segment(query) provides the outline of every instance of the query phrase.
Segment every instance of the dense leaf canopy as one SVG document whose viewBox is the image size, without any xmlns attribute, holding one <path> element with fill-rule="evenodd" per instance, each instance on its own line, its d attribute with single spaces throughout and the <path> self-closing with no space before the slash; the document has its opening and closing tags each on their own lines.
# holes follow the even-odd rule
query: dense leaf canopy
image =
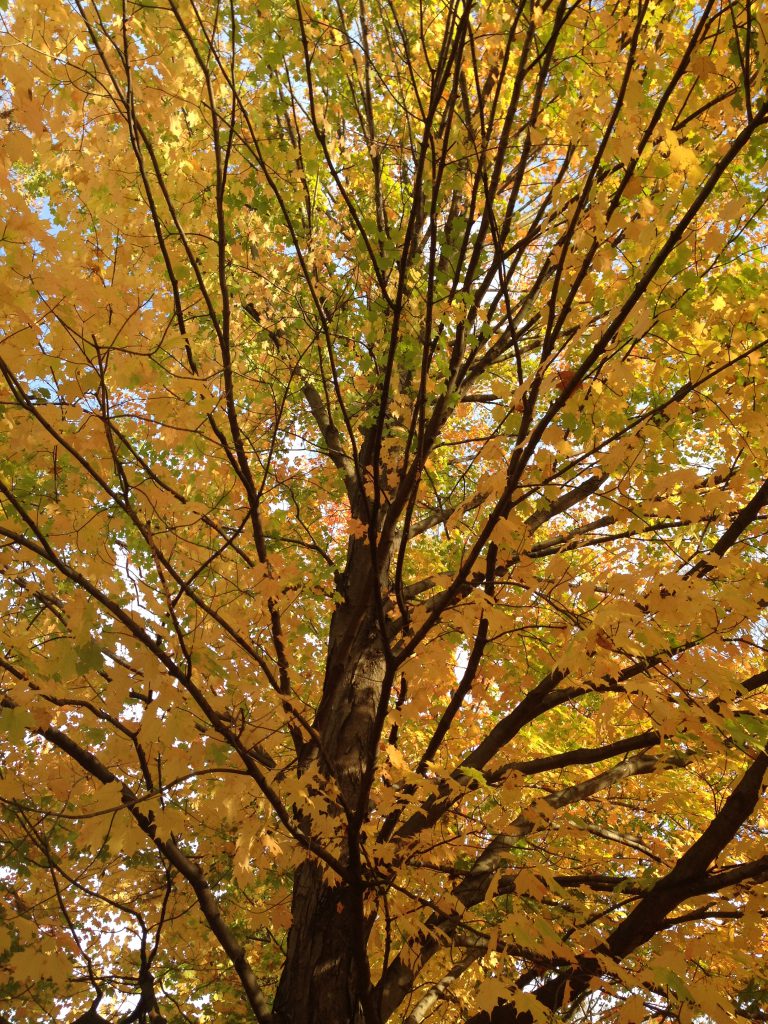
<svg viewBox="0 0 768 1024">
<path fill-rule="evenodd" d="M 768 89 L 768 8 L 762 0 L 139 0 L 13 0 L 2 17 L 0 57 L 0 330 L 0 1017 L 9 1024 L 69 1021 L 318 1024 L 536 1024 L 547 1021 L 702 1024 L 768 1020 L 768 823 L 761 793 L 766 772 L 768 423 Z"/>
</svg>

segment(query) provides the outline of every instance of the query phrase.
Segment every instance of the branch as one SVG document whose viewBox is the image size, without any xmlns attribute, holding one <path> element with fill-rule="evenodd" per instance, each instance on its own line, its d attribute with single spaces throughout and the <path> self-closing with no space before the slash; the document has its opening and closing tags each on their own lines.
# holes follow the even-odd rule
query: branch
<svg viewBox="0 0 768 1024">
<path fill-rule="evenodd" d="M 405 1019 L 403 1024 L 422 1024 L 436 1003 L 445 997 L 452 984 L 460 978 L 462 974 L 486 952 L 485 947 L 472 949 L 437 982 L 428 990 Z"/>
<path fill-rule="evenodd" d="M 121 780 L 94 755 L 77 744 L 70 735 L 52 727 L 33 730 L 72 759 L 89 775 L 103 784 L 118 784 L 121 788 L 123 804 L 139 826 L 163 855 L 189 883 L 208 925 L 232 964 L 240 980 L 249 1005 L 259 1024 L 271 1024 L 271 1012 L 267 1001 L 248 962 L 244 949 L 234 932 L 224 920 L 220 908 L 207 880 L 198 865 L 186 856 L 174 840 L 161 838 L 153 821 L 139 809 L 137 797 L 126 783 Z"/>
</svg>

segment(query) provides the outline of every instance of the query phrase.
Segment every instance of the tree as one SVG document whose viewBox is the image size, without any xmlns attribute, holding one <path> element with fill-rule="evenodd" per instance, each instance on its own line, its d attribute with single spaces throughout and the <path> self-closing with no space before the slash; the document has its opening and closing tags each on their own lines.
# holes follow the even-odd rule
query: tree
<svg viewBox="0 0 768 1024">
<path fill-rule="evenodd" d="M 59 1020 L 311 1024 L 594 1021 L 765 1021 L 768 853 L 765 810 L 768 397 L 766 219 L 768 9 L 749 0 L 543 0 L 314 0 L 15 1 L 3 17 L 3 237 L 0 454 L 2 650 L 0 1009 L 13 1024 Z"/>
</svg>

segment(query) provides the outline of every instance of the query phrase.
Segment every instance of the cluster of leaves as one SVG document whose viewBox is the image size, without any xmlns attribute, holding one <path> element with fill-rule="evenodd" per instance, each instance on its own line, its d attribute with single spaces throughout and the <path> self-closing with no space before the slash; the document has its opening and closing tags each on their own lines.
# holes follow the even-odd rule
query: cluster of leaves
<svg viewBox="0 0 768 1024">
<path fill-rule="evenodd" d="M 752 0 L 488 0 L 271 0 L 65 0 L 14 4 L 2 15 L 0 311 L 0 1009 L 13 1024 L 84 1020 L 308 1024 L 351 985 L 339 1024 L 460 1021 L 766 1021 L 766 705 L 768 338 L 766 231 L 768 7 Z M 353 973 L 335 969 L 339 946 L 307 943 L 308 909 L 339 921 Z M 304 997 L 292 995 L 298 966 L 313 980 Z"/>
</svg>

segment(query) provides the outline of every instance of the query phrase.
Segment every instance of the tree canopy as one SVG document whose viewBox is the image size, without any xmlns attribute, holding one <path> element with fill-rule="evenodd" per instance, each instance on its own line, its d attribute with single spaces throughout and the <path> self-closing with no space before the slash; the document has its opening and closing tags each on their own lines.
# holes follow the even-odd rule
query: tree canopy
<svg viewBox="0 0 768 1024">
<path fill-rule="evenodd" d="M 0 15 L 0 221 L 0 1020 L 7 1024 L 71 1023 L 446 1024 L 642 1023 L 720 1024 L 768 1021 L 768 822 L 762 796 L 767 771 L 768 431 L 768 6 L 754 0 L 13 0 Z"/>
</svg>

